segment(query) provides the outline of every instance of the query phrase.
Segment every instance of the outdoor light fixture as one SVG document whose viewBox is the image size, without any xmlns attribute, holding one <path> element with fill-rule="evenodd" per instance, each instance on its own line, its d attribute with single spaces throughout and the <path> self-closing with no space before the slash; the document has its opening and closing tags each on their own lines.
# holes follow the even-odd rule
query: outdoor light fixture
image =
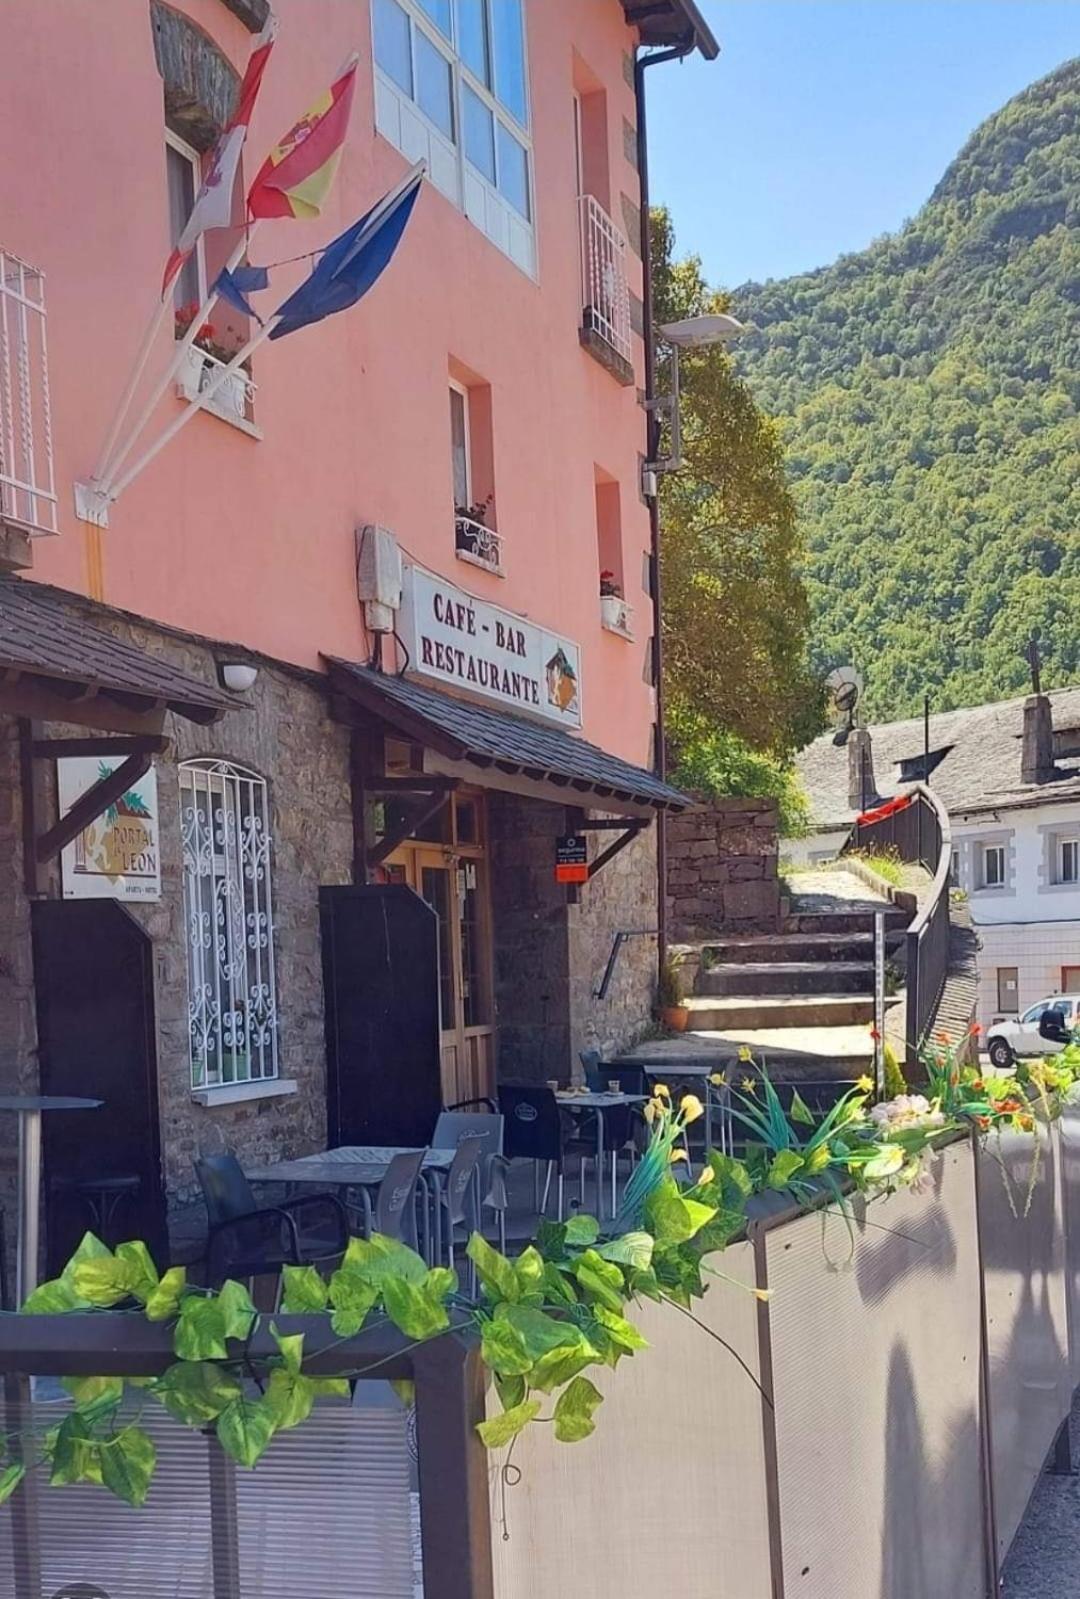
<svg viewBox="0 0 1080 1599">
<path fill-rule="evenodd" d="M 682 467 L 681 450 L 680 380 L 679 370 L 680 350 L 698 350 L 729 343 L 745 331 L 745 325 L 729 314 L 715 313 L 687 318 L 658 326 L 657 333 L 671 348 L 671 394 L 662 398 L 654 398 L 646 402 L 646 410 L 668 417 L 671 437 L 670 454 L 643 464 L 643 494 L 655 494 L 656 474 L 678 470 Z"/>
<path fill-rule="evenodd" d="M 246 692 L 254 686 L 260 672 L 256 666 L 241 661 L 219 662 L 219 672 L 223 686 L 233 692 Z"/>
</svg>

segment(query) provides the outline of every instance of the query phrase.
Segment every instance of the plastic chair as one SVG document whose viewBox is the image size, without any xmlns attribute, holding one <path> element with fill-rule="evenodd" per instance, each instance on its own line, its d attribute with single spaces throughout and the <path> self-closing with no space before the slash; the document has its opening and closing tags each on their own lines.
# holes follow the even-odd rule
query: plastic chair
<svg viewBox="0 0 1080 1599">
<path fill-rule="evenodd" d="M 251 1277 L 280 1272 L 283 1265 L 319 1264 L 343 1255 L 349 1239 L 348 1215 L 337 1195 L 326 1193 L 300 1195 L 269 1207 L 258 1207 L 252 1189 L 236 1157 L 230 1152 L 198 1157 L 193 1164 L 206 1204 L 209 1227 L 206 1254 L 207 1276 L 212 1287 L 231 1275 Z"/>
<path fill-rule="evenodd" d="M 606 1082 L 602 1081 L 602 1052 L 597 1049 L 590 1049 L 579 1052 L 579 1059 L 584 1075 L 587 1086 L 591 1091 L 598 1092 L 606 1088 Z"/>
<path fill-rule="evenodd" d="M 374 1216 L 374 1231 L 405 1243 L 414 1249 L 418 1248 L 416 1213 L 417 1191 L 426 1150 L 398 1154 L 392 1158 L 377 1192 Z"/>
<path fill-rule="evenodd" d="M 432 1138 L 432 1147 L 439 1149 L 457 1148 L 464 1140 L 479 1139 L 483 1144 L 481 1182 L 481 1227 L 483 1211 L 490 1210 L 496 1214 L 500 1248 L 505 1250 L 507 1201 L 507 1165 L 503 1157 L 504 1128 L 505 1124 L 502 1114 L 461 1113 L 453 1110 L 444 1110 L 438 1118 Z M 494 1104 L 485 1099 L 465 1103 Z"/>
<path fill-rule="evenodd" d="M 460 1140 L 444 1186 L 438 1190 L 437 1211 L 442 1226 L 437 1230 L 441 1232 L 444 1227 L 445 1261 L 452 1269 L 455 1265 L 455 1245 L 457 1229 L 476 1222 L 478 1207 L 478 1180 L 481 1172 L 484 1153 L 484 1141 L 480 1138 Z M 470 1292 L 475 1292 L 475 1283 L 471 1282 Z"/>
<path fill-rule="evenodd" d="M 557 1215 L 561 1222 L 564 1212 L 566 1156 L 582 1147 L 568 1134 L 553 1090 L 546 1087 L 506 1084 L 499 1087 L 499 1104 L 505 1120 L 504 1150 L 508 1159 L 525 1158 L 537 1163 L 535 1173 L 537 1211 L 542 1215 L 546 1210 L 553 1171 L 557 1176 Z M 542 1197 L 539 1192 L 539 1162 L 544 1162 L 547 1168 Z M 587 1151 L 582 1150 L 581 1189 L 584 1197 L 584 1173 Z"/>
</svg>

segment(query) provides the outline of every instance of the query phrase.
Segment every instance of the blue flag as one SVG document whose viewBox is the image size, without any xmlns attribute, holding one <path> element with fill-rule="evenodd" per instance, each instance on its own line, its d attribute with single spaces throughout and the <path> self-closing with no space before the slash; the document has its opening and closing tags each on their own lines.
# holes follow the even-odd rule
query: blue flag
<svg viewBox="0 0 1080 1599">
<path fill-rule="evenodd" d="M 354 305 L 375 283 L 391 259 L 411 215 L 423 177 L 422 167 L 396 192 L 392 192 L 330 244 L 310 275 L 278 310 L 279 321 L 268 336 L 274 340 Z"/>
<path fill-rule="evenodd" d="M 262 321 L 246 298 L 247 294 L 266 288 L 269 283 L 269 273 L 267 267 L 237 266 L 231 273 L 226 269 L 222 270 L 213 286 L 218 295 L 242 314 L 250 316 L 262 326 Z"/>
</svg>

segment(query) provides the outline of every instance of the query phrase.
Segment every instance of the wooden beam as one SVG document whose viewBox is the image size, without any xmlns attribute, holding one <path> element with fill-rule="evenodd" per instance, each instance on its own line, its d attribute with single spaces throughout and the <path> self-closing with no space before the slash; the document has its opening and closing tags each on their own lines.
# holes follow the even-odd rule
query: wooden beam
<svg viewBox="0 0 1080 1599">
<path fill-rule="evenodd" d="M 626 830 L 591 862 L 589 868 L 589 876 L 590 880 L 609 862 L 633 841 L 643 829 L 651 824 L 645 821 L 634 820 L 626 823 Z"/>
<path fill-rule="evenodd" d="M 56 857 L 64 847 L 72 841 L 147 772 L 152 764 L 152 754 L 145 752 L 130 756 L 108 776 L 103 778 L 78 799 L 67 814 L 52 827 L 36 838 L 35 855 L 38 863 L 43 864 Z"/>
<path fill-rule="evenodd" d="M 109 732 L 139 734 L 143 733 L 160 734 L 164 725 L 165 714 L 163 710 L 142 713 L 124 708 L 99 695 L 89 699 L 74 700 L 54 691 L 53 687 L 25 676 L 12 684 L 0 683 L 0 712 L 45 721 L 76 725 Z"/>
<path fill-rule="evenodd" d="M 35 757 L 61 758 L 65 757 L 126 755 L 146 753 L 163 756 L 171 749 L 171 740 L 163 735 L 137 734 L 129 737 L 117 736 L 90 736 L 79 738 L 40 738 L 33 741 L 32 751 Z"/>
<path fill-rule="evenodd" d="M 616 831 L 626 829 L 632 826 L 641 827 L 642 819 L 635 817 L 620 817 L 619 818 L 588 820 L 583 821 L 579 826 L 578 831 Z M 646 820 L 645 825 L 649 825 Z"/>
<path fill-rule="evenodd" d="M 428 800 L 426 804 L 409 809 L 401 824 L 383 837 L 378 844 L 368 848 L 366 859 L 369 868 L 378 865 L 392 853 L 399 845 L 415 835 L 419 828 L 435 816 L 447 802 L 450 794 L 443 792 Z"/>
<path fill-rule="evenodd" d="M 375 794 L 418 793 L 431 794 L 452 792 L 460 787 L 460 779 L 456 777 L 423 774 L 419 773 L 415 776 L 385 777 L 367 777 L 365 784 L 368 791 Z"/>
<path fill-rule="evenodd" d="M 36 855 L 37 817 L 37 799 L 35 770 L 32 755 L 33 741 L 33 725 L 27 718 L 20 718 L 18 723 L 23 861 L 25 890 L 29 898 L 39 897 L 43 890 L 42 877 Z"/>
</svg>

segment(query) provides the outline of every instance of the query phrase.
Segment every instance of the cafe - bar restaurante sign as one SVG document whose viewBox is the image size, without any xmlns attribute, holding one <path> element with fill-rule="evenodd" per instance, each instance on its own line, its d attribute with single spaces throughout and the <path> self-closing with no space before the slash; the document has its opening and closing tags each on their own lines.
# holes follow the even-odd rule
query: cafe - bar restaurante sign
<svg viewBox="0 0 1080 1599">
<path fill-rule="evenodd" d="M 581 727 L 580 649 L 575 643 L 527 620 L 472 596 L 439 576 L 412 565 L 405 567 L 400 632 L 409 656 L 408 671 L 566 727 Z"/>
</svg>

